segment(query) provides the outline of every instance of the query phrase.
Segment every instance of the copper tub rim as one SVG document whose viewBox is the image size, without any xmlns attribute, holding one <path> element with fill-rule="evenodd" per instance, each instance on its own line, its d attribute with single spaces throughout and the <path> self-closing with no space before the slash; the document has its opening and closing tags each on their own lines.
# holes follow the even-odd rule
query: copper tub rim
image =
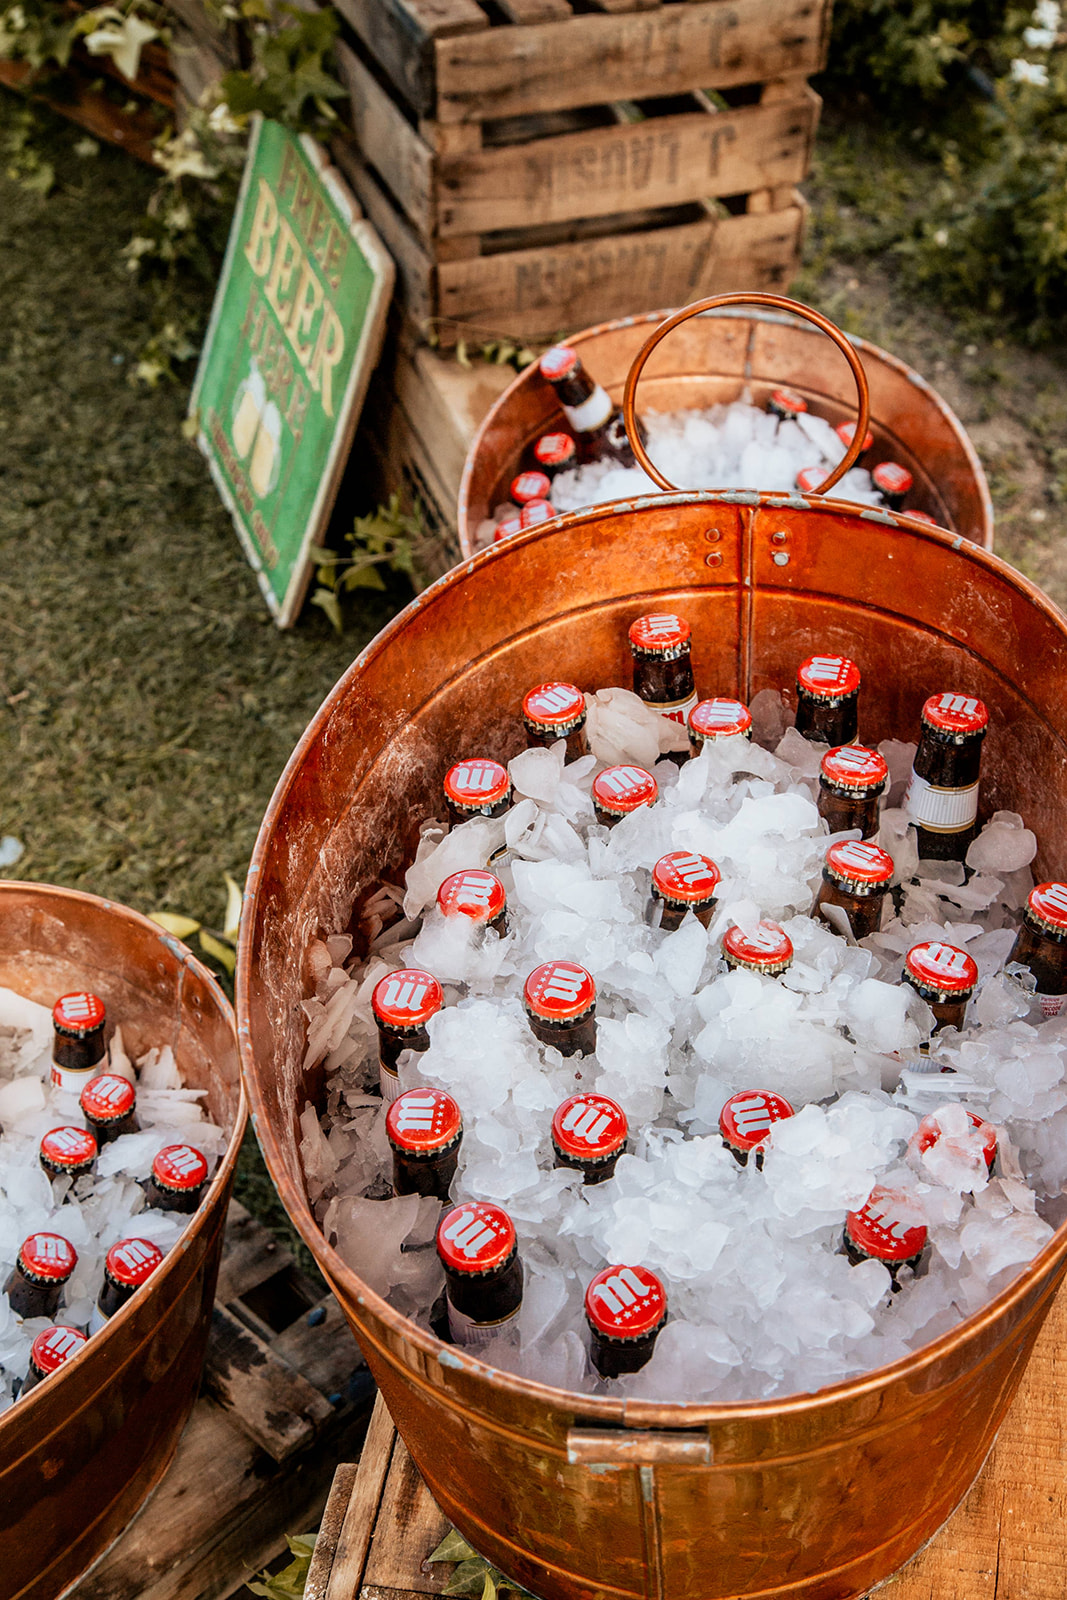
<svg viewBox="0 0 1067 1600">
<path fill-rule="evenodd" d="M 981 504 L 984 537 L 991 543 L 977 547 L 992 549 L 994 510 L 987 478 L 975 447 L 958 416 L 941 394 L 916 370 L 900 358 L 871 341 L 841 329 L 843 337 L 862 355 L 868 352 L 926 395 L 955 435 L 977 487 Z M 522 369 L 492 405 L 477 430 L 467 452 L 458 492 L 458 519 L 461 565 L 477 554 L 470 545 L 469 508 L 471 478 L 487 432 L 520 385 L 526 383 L 533 363 Z M 737 307 L 724 307 L 696 313 L 693 320 L 721 318 L 776 324 L 807 332 L 815 331 L 811 323 L 798 315 L 753 305 L 748 311 Z M 629 327 L 658 324 L 676 314 L 676 308 L 633 314 L 603 322 L 576 332 L 563 342 L 574 346 Z M 856 505 L 852 502 L 825 497 L 836 505 Z M 692 496 L 709 492 L 704 490 L 679 491 Z M 604 505 L 625 505 L 626 501 L 602 502 Z M 558 517 L 549 526 L 558 526 Z"/>
<path fill-rule="evenodd" d="M 236 1039 L 236 1019 L 233 1007 L 213 974 L 181 940 L 141 913 L 111 898 L 47 883 L 0 879 L 0 915 L 7 895 L 14 891 L 52 897 L 62 906 L 65 902 L 93 906 L 97 911 L 116 916 L 156 939 L 180 964 L 182 973 L 192 971 L 211 993 L 224 1020 L 229 1022 Z M 237 1083 L 237 1099 L 232 1128 L 214 1174 L 197 1211 L 151 1277 L 152 1293 L 177 1270 L 178 1261 L 207 1225 L 213 1206 L 208 1204 L 230 1181 L 248 1123 L 249 1107 L 243 1072 Z M 109 1319 L 106 1325 L 87 1342 L 69 1364 L 71 1370 L 84 1361 L 89 1351 L 105 1353 L 117 1335 L 117 1330 L 126 1320 L 139 1312 L 143 1303 L 134 1296 Z M 67 1367 L 48 1383 L 39 1384 L 18 1402 L 20 1417 L 32 1416 L 31 1409 L 41 1397 L 56 1394 L 55 1383 L 62 1383 Z M 180 1001 L 184 978 L 180 979 L 176 1000 Z M 0 1433 L 2 1437 L 4 1417 L 0 1415 Z"/>
<path fill-rule="evenodd" d="M 1067 631 L 1067 616 L 1039 587 L 996 554 L 958 534 L 885 509 L 809 495 L 740 490 L 723 493 L 696 491 L 656 494 L 584 508 L 530 528 L 463 560 L 419 594 L 363 648 L 320 704 L 283 769 L 260 826 L 245 882 L 236 971 L 236 1005 L 241 1073 L 260 1150 L 284 1208 L 336 1293 L 338 1284 L 352 1303 L 367 1307 L 387 1329 L 440 1368 L 460 1371 L 514 1397 L 537 1401 L 552 1410 L 637 1429 L 668 1426 L 696 1428 L 783 1418 L 855 1402 L 924 1371 L 956 1348 L 967 1345 L 1019 1301 L 1067 1255 L 1067 1219 L 1046 1244 L 997 1296 L 934 1340 L 894 1362 L 826 1387 L 763 1400 L 722 1402 L 659 1401 L 588 1394 L 547 1385 L 488 1364 L 444 1342 L 396 1310 L 348 1266 L 314 1219 L 304 1184 L 292 1185 L 280 1156 L 280 1145 L 260 1095 L 251 1042 L 252 1024 L 248 1009 L 253 961 L 252 935 L 259 908 L 261 870 L 274 829 L 307 756 L 366 663 L 392 646 L 393 640 L 438 594 L 481 567 L 509 557 L 511 551 L 612 513 L 632 514 L 683 504 L 719 505 L 750 510 L 786 509 L 840 512 L 901 529 L 975 562 L 1015 588 Z M 408 1380 L 436 1390 L 424 1367 L 404 1365 Z M 1047 1283 L 1042 1301 L 1057 1291 L 1059 1280 Z M 378 1344 L 388 1361 L 396 1358 Z"/>
</svg>

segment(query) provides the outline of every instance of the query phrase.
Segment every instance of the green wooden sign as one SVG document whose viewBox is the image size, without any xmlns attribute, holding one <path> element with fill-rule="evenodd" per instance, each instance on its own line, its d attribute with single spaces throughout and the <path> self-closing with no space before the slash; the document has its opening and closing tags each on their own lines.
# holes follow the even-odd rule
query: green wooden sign
<svg viewBox="0 0 1067 1600">
<path fill-rule="evenodd" d="M 309 546 L 322 540 L 372 370 L 380 352 L 394 272 L 392 261 L 316 142 L 261 117 L 254 127 L 227 252 L 190 402 L 199 443 L 279 627 L 289 627 L 299 613 L 310 575 Z"/>
</svg>

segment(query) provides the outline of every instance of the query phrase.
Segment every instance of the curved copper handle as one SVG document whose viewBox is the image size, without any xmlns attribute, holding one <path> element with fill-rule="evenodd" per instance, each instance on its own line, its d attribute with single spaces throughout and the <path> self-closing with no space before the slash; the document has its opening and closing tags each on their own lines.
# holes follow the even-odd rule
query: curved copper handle
<svg viewBox="0 0 1067 1600">
<path fill-rule="evenodd" d="M 635 400 L 637 384 L 647 360 L 660 341 L 676 327 L 694 316 L 718 307 L 746 304 L 772 308 L 790 313 L 809 321 L 834 341 L 848 362 L 857 386 L 859 413 L 852 442 L 843 459 L 814 493 L 822 495 L 842 478 L 859 457 L 867 431 L 870 412 L 868 382 L 858 354 L 841 330 L 821 313 L 787 297 L 760 292 L 722 294 L 701 300 L 674 313 L 656 328 L 637 355 L 627 377 L 623 400 L 623 416 L 628 437 L 636 459 L 648 476 L 664 490 L 676 492 L 676 488 L 651 461 L 639 436 L 635 415 Z"/>
</svg>

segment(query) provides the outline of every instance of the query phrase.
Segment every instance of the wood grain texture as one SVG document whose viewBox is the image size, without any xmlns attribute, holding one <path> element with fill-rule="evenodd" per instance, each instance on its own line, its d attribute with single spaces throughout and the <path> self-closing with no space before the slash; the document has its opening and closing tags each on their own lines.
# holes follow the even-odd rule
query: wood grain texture
<svg viewBox="0 0 1067 1600">
<path fill-rule="evenodd" d="M 690 5 L 664 5 L 653 11 L 611 16 L 591 14 L 525 28 L 503 27 L 457 37 L 437 38 L 434 45 L 437 108 L 434 114 L 441 121 L 476 121 L 568 107 L 758 82 L 785 74 L 817 72 L 824 57 L 829 0 L 702 0 Z M 385 0 L 358 0 L 363 6 Z M 354 0 L 342 0 L 345 13 Z"/>
<path fill-rule="evenodd" d="M 422 115 L 432 116 L 435 98 L 433 44 L 434 39 L 489 28 L 488 18 L 474 0 L 334 0 L 334 4 L 414 111 Z"/>
<path fill-rule="evenodd" d="M 713 114 L 697 109 L 693 113 L 656 118 L 440 159 L 438 227 L 442 236 L 624 213 L 652 204 L 666 206 L 797 183 L 807 174 L 821 101 L 806 87 L 792 100 Z"/>
<path fill-rule="evenodd" d="M 409 314 L 418 324 L 435 315 L 434 286 L 434 262 L 420 238 L 400 214 L 361 158 L 351 138 L 336 136 L 331 142 L 331 150 L 338 166 L 355 193 L 367 216 L 381 237 L 396 265 L 398 294 Z"/>
<path fill-rule="evenodd" d="M 382 88 L 348 45 L 339 39 L 335 46 L 338 76 L 349 92 L 352 126 L 358 145 L 372 163 L 413 224 L 425 235 L 433 234 L 435 223 L 435 153 L 419 136 L 398 106 Z"/>
<path fill-rule="evenodd" d="M 396 1440 L 392 1420 L 380 1396 L 375 1404 L 351 1495 L 338 1538 L 333 1565 L 324 1592 L 324 1600 L 349 1600 L 358 1595 L 372 1536 L 377 1522 L 379 1510 Z"/>
<path fill-rule="evenodd" d="M 215 1304 L 211 1340 L 203 1379 L 211 1395 L 225 1408 L 231 1410 L 241 1426 L 275 1461 L 282 1461 L 311 1442 L 318 1427 L 332 1415 L 330 1403 L 322 1393 L 274 1353 L 273 1348 L 241 1322 L 226 1307 Z"/>
</svg>

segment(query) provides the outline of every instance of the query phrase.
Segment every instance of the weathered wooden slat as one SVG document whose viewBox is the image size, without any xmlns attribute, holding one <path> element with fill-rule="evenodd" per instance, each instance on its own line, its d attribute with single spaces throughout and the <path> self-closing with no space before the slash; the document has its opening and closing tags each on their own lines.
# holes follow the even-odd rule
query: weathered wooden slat
<svg viewBox="0 0 1067 1600">
<path fill-rule="evenodd" d="M 216 1303 L 213 1313 L 212 1335 L 203 1380 L 212 1397 L 232 1413 L 246 1431 L 275 1461 L 283 1461 L 312 1440 L 316 1431 L 332 1414 L 332 1408 L 325 1396 L 226 1309 Z"/>
<path fill-rule="evenodd" d="M 440 159 L 438 230 L 443 236 L 629 212 L 653 203 L 666 206 L 799 182 L 807 173 L 820 105 L 819 97 L 807 88 L 794 100 L 712 114 L 701 110 L 686 113 Z"/>
<path fill-rule="evenodd" d="M 336 1469 L 324 1510 L 304 1587 L 303 1600 L 323 1600 L 326 1588 L 336 1555 L 337 1546 L 344 1520 L 355 1484 L 358 1468 L 357 1464 L 343 1463 Z"/>
<path fill-rule="evenodd" d="M 517 24 L 534 24 L 548 20 L 566 18 L 574 15 L 567 0 L 498 0 L 501 8 L 511 21 Z"/>
<path fill-rule="evenodd" d="M 436 39 L 489 29 L 488 17 L 473 0 L 334 0 L 337 9 L 357 34 L 416 114 L 434 116 L 435 93 L 433 44 Z"/>
<path fill-rule="evenodd" d="M 62 95 L 51 91 L 46 77 L 40 89 L 33 87 L 33 72 L 27 63 L 0 58 L 0 86 L 16 89 L 47 105 L 55 112 L 84 129 L 96 138 L 119 147 L 146 164 L 154 166 L 155 144 L 165 120 L 152 107 L 142 104 L 128 112 L 117 106 L 102 92 L 93 89 L 87 77 L 73 71 L 63 79 Z M 97 67 L 93 75 L 100 75 Z"/>
<path fill-rule="evenodd" d="M 350 94 L 353 130 L 360 149 L 365 152 L 414 225 L 426 236 L 432 234 L 435 223 L 435 153 L 419 136 L 398 106 L 380 86 L 350 47 L 341 40 L 335 45 L 338 74 Z"/>
<path fill-rule="evenodd" d="M 394 1447 L 377 1521 L 365 1564 L 362 1581 L 365 1586 L 392 1587 L 398 1573 L 421 1572 L 425 1593 L 440 1593 L 453 1568 L 444 1563 L 424 1565 L 428 1556 L 448 1531 L 449 1524 L 430 1494 L 402 1441 L 398 1438 Z"/>
<path fill-rule="evenodd" d="M 355 193 L 367 216 L 381 237 L 396 265 L 398 293 L 412 319 L 419 324 L 435 315 L 433 259 L 417 235 L 396 210 L 360 157 L 351 139 L 336 136 L 330 143 L 335 161 Z"/>
<path fill-rule="evenodd" d="M 500 28 L 454 37 L 438 37 L 434 43 L 438 121 L 476 121 L 575 106 L 759 82 L 785 74 L 817 72 L 824 58 L 830 0 L 700 0 L 691 5 L 664 5 L 651 12 L 617 16 L 591 14 L 525 28 Z M 359 0 L 359 4 L 383 3 L 379 0 Z M 343 11 L 356 0 L 342 0 Z"/>
<path fill-rule="evenodd" d="M 226 1249 L 220 1266 L 215 1299 L 224 1305 L 256 1288 L 279 1272 L 295 1265 L 294 1258 L 259 1220 L 254 1217 L 237 1201 L 231 1201 L 227 1212 L 226 1235 Z"/>
<path fill-rule="evenodd" d="M 360 1349 L 334 1297 L 329 1294 L 290 1327 L 270 1341 L 272 1350 L 294 1368 L 327 1397 L 342 1388 L 352 1374 L 365 1366 Z"/>
<path fill-rule="evenodd" d="M 391 1418 L 380 1396 L 376 1400 L 349 1503 L 337 1541 L 335 1556 L 322 1600 L 352 1600 L 358 1593 L 372 1535 L 374 1531 L 396 1437 Z"/>
</svg>

